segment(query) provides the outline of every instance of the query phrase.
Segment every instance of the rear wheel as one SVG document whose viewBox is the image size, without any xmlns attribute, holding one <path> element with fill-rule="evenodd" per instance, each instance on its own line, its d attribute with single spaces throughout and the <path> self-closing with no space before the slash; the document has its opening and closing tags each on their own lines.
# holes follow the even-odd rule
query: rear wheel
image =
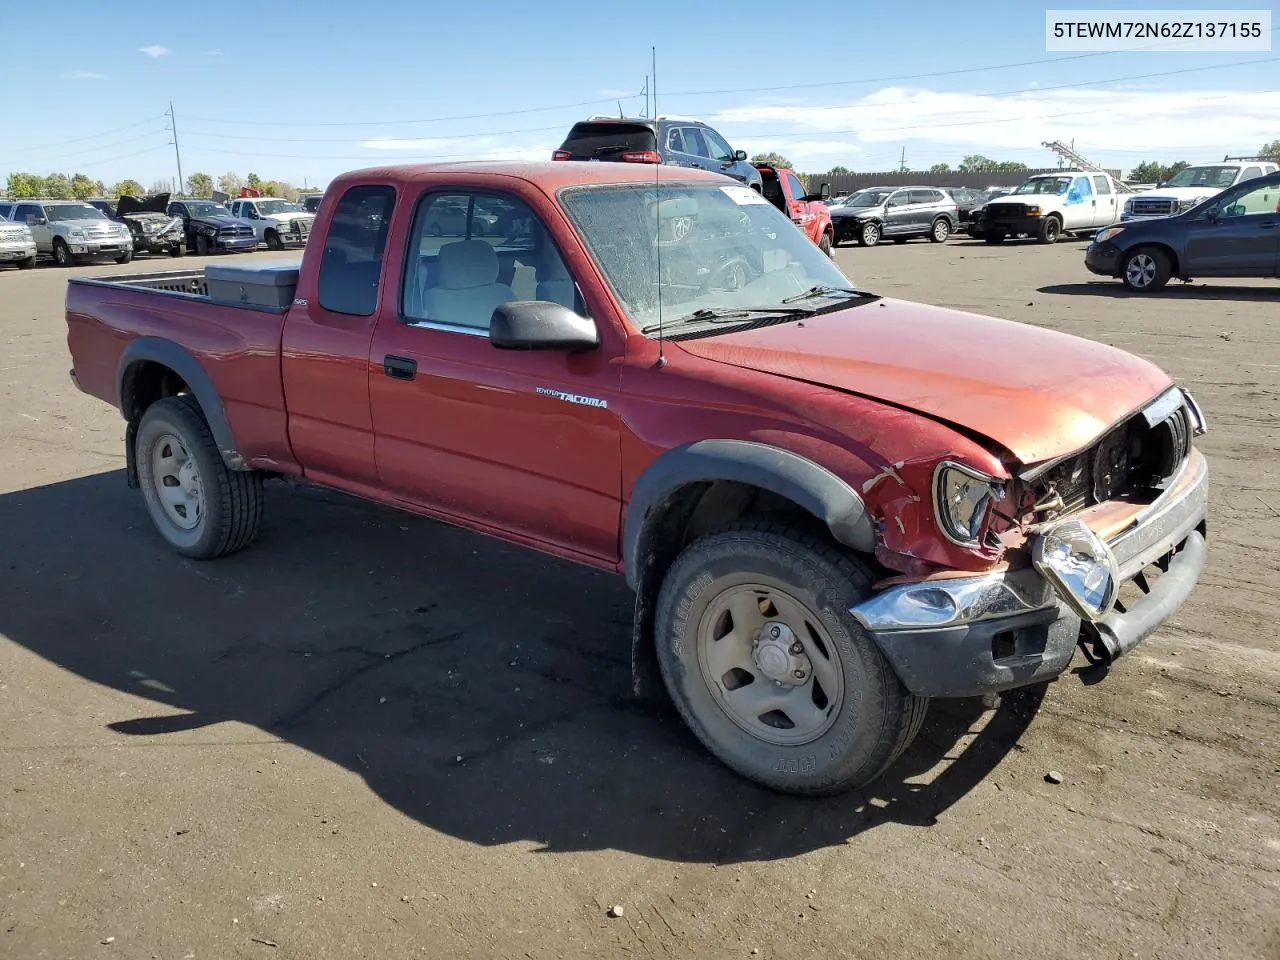
<svg viewBox="0 0 1280 960">
<path fill-rule="evenodd" d="M 1171 264 L 1167 254 L 1155 247 L 1140 247 L 1126 255 L 1122 275 L 1122 281 L 1129 290 L 1139 293 L 1149 293 L 1160 289 L 1166 285 L 1171 276 Z"/>
<path fill-rule="evenodd" d="M 134 445 L 139 479 L 147 510 L 158 532 L 179 554 L 196 559 L 212 559 L 242 549 L 256 538 L 260 525 L 263 499 L 262 475 L 255 471 L 230 471 L 224 463 L 198 403 L 188 394 L 159 400 L 147 409 L 139 424 Z"/>
<path fill-rule="evenodd" d="M 833 257 L 833 245 L 831 231 L 826 231 L 822 236 L 818 245 L 820 250 L 829 257 Z"/>
<path fill-rule="evenodd" d="M 658 597 L 656 628 L 657 656 L 665 684 L 685 722 L 709 751 L 743 776 L 779 791 L 808 795 L 833 794 L 864 785 L 880 774 L 903 752 L 919 730 L 928 702 L 907 692 L 871 638 L 846 611 L 870 594 L 871 576 L 859 563 L 817 538 L 780 523 L 749 522 L 689 544 L 668 571 Z"/>
<path fill-rule="evenodd" d="M 881 236 L 881 228 L 879 224 L 875 223 L 868 223 L 861 227 L 858 234 L 858 240 L 861 245 L 871 247 L 879 243 Z"/>
</svg>

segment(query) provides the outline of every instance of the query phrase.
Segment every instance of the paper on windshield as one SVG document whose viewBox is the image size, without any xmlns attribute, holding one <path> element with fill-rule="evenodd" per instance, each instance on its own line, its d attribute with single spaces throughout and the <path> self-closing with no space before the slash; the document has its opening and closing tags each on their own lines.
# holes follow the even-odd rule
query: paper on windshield
<svg viewBox="0 0 1280 960">
<path fill-rule="evenodd" d="M 750 188 L 743 186 L 732 185 L 719 187 L 723 192 L 738 205 L 767 204 L 768 202 L 763 196 Z"/>
</svg>

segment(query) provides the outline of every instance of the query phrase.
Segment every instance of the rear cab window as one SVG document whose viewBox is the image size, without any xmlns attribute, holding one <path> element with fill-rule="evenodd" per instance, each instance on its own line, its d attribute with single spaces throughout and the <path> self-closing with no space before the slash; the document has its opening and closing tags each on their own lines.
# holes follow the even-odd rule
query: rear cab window
<svg viewBox="0 0 1280 960">
<path fill-rule="evenodd" d="M 318 302 L 325 311 L 355 316 L 371 316 L 376 310 L 379 297 L 381 271 L 388 232 L 396 198 L 396 190 L 388 185 L 362 185 L 349 188 L 338 202 L 329 225 L 318 276 Z"/>
<path fill-rule="evenodd" d="M 636 151 L 656 151 L 657 139 L 652 129 L 645 124 L 599 121 L 576 123 L 559 149 L 568 151 L 574 160 L 614 159 L 622 153 Z"/>
</svg>

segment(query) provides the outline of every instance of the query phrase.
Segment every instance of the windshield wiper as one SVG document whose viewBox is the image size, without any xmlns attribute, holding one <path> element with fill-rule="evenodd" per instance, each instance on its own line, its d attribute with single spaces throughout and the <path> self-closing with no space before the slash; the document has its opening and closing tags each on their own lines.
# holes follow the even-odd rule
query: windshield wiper
<svg viewBox="0 0 1280 960">
<path fill-rule="evenodd" d="M 660 324 L 654 323 L 641 328 L 641 332 L 647 335 L 669 327 L 700 323 L 719 323 L 742 319 L 758 315 L 799 316 L 809 316 L 816 312 L 812 308 L 791 306 L 759 306 L 761 307 L 702 308 Z"/>
<path fill-rule="evenodd" d="M 782 299 L 781 303 L 786 304 L 838 294 L 845 294 L 848 298 L 861 297 L 874 297 L 874 294 L 856 289 L 832 287 L 825 285 L 816 285 L 801 293 Z"/>
</svg>

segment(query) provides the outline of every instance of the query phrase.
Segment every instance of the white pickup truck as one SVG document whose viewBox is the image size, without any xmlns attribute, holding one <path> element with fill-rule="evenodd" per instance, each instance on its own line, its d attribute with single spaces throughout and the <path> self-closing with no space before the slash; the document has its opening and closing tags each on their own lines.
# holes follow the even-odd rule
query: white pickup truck
<svg viewBox="0 0 1280 960">
<path fill-rule="evenodd" d="M 304 245 L 314 222 L 315 215 L 304 210 L 301 205 L 281 198 L 256 197 L 235 199 L 231 205 L 232 215 L 251 221 L 259 243 L 265 243 L 270 249 L 283 249 L 289 245 Z"/>
<path fill-rule="evenodd" d="M 1221 163 L 1201 164 L 1187 167 L 1153 189 L 1139 192 L 1125 202 L 1120 219 L 1125 222 L 1150 219 L 1179 214 L 1241 182 L 1280 171 L 1280 163 L 1255 158 L 1229 159 Z"/>
<path fill-rule="evenodd" d="M 1098 228 L 1111 225 L 1119 220 L 1123 202 L 1132 191 L 1103 171 L 1064 170 L 1031 176 L 1011 193 L 986 203 L 980 223 L 971 228 L 971 233 L 989 243 L 998 243 L 1009 237 L 1030 236 L 1043 243 L 1054 243 L 1063 233 L 1092 233 Z"/>
</svg>

